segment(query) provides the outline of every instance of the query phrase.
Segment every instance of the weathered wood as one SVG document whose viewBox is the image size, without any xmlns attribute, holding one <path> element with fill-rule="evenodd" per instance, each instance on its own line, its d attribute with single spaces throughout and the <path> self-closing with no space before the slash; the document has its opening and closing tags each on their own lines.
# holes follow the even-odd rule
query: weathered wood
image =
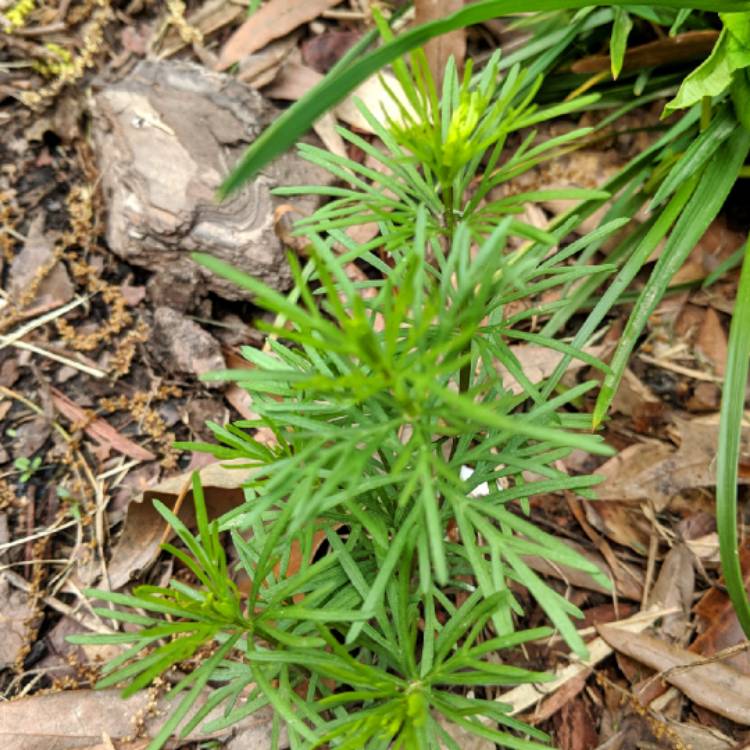
<svg viewBox="0 0 750 750">
<path fill-rule="evenodd" d="M 226 75 L 210 72 L 197 65 L 178 61 L 141 62 L 128 76 L 117 82 L 96 87 L 92 102 L 93 136 L 108 210 L 107 239 L 111 250 L 128 262 L 175 278 L 193 273 L 192 251 L 209 252 L 280 290 L 290 287 L 291 278 L 281 244 L 274 231 L 274 208 L 281 202 L 271 196 L 271 190 L 279 185 L 324 183 L 330 176 L 291 153 L 282 156 L 228 202 L 218 205 L 214 193 L 243 150 L 279 113 L 260 93 Z M 200 292 L 212 291 L 228 299 L 242 299 L 246 294 L 228 282 L 200 269 L 202 283 Z M 313 196 L 296 201 L 302 212 L 307 214 L 318 204 Z"/>
</svg>

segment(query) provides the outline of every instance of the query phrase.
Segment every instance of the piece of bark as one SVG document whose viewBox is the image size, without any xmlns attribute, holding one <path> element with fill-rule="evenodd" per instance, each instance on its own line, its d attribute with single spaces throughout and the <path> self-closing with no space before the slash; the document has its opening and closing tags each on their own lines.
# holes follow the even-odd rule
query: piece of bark
<svg viewBox="0 0 750 750">
<path fill-rule="evenodd" d="M 646 44 L 630 48 L 626 52 L 623 65 L 623 71 L 635 70 L 667 64 L 674 64 L 694 60 L 700 60 L 712 50 L 720 33 L 712 30 L 687 32 L 673 37 L 662 38 Z M 611 64 L 610 55 L 595 55 L 580 59 L 570 67 L 574 73 L 595 73 L 610 69 Z"/>
<path fill-rule="evenodd" d="M 226 367 L 219 343 L 207 332 L 196 323 L 169 307 L 160 307 L 155 310 L 151 341 L 152 347 L 164 362 L 166 369 L 195 376 L 200 376 L 212 371 L 222 370 Z M 222 387 L 222 382 L 210 381 L 205 384 L 209 387 Z"/>
<path fill-rule="evenodd" d="M 111 250 L 128 262 L 175 278 L 189 276 L 196 267 L 189 254 L 193 251 L 208 252 L 277 289 L 286 289 L 292 284 L 282 245 L 274 233 L 273 214 L 278 201 L 270 193 L 279 185 L 328 184 L 331 177 L 294 154 L 283 154 L 231 199 L 219 205 L 214 194 L 243 151 L 279 113 L 261 94 L 231 78 L 189 63 L 170 61 L 143 61 L 123 80 L 99 87 L 92 100 L 93 137 L 108 209 L 107 238 Z M 230 282 L 198 267 L 202 295 L 211 290 L 228 299 L 244 299 L 248 294 Z M 318 204 L 318 197 L 310 196 L 295 201 L 302 214 L 309 214 Z"/>
<path fill-rule="evenodd" d="M 128 698 L 122 698 L 120 689 L 103 690 L 81 689 L 44 694 L 38 693 L 0 704 L 0 746 L 8 750 L 89 750 L 105 734 L 117 743 L 117 747 L 133 747 L 130 742 L 139 726 L 146 737 L 154 737 L 165 720 L 166 714 L 174 710 L 174 704 L 164 699 L 155 700 L 148 691 L 143 690 Z M 210 711 L 203 722 L 180 741 L 168 741 L 167 748 L 184 747 L 185 742 L 204 741 L 254 729 L 256 738 L 269 735 L 273 722 L 273 713 L 267 708 L 263 708 L 243 718 L 230 729 L 208 732 L 204 730 L 203 726 L 222 717 L 224 708 L 221 706 Z M 207 688 L 196 698 L 192 710 L 197 711 L 213 693 Z M 245 748 L 255 747 L 249 744 Z"/>
</svg>

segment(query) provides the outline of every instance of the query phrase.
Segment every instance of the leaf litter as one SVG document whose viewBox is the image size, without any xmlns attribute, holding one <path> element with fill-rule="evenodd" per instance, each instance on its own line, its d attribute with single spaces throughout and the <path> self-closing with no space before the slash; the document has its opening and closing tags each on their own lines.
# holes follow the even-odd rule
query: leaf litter
<svg viewBox="0 0 750 750">
<path fill-rule="evenodd" d="M 140 580 L 166 580 L 173 572 L 159 555 L 166 526 L 150 504 L 153 497 L 176 505 L 184 485 L 186 464 L 169 449 L 172 440 L 196 438 L 190 423 L 191 403 L 199 399 L 251 418 L 253 405 L 234 389 L 210 391 L 188 372 L 170 372 L 147 336 L 135 334 L 153 326 L 157 304 L 145 294 L 147 272 L 113 256 L 102 237 L 106 207 L 93 189 L 99 178 L 94 157 L 79 129 L 84 83 L 53 91 L 36 69 L 13 68 L 1 84 L 5 93 L 41 90 L 54 107 L 50 116 L 32 112 L 16 101 L 0 110 L 0 122 L 14 127 L 2 151 L 2 238 L 9 238 L 6 280 L 16 279 L 0 301 L 0 335 L 24 334 L 0 351 L 0 428 L 15 435 L 4 447 L 0 492 L 0 552 L 0 633 L 5 701 L 0 706 L 4 748 L 119 748 L 126 737 L 151 733 L 150 712 L 160 707 L 160 696 L 143 692 L 124 702 L 117 692 L 88 690 L 102 656 L 85 649 L 61 682 L 54 673 L 70 655 L 61 646 L 64 633 L 77 629 L 107 629 L 108 625 L 92 616 L 78 585 L 83 580 L 121 590 Z M 540 559 L 526 562 L 553 579 L 590 617 L 607 606 L 609 623 L 588 631 L 590 658 L 582 662 L 548 655 L 556 682 L 498 696 L 554 733 L 565 750 L 616 747 L 653 740 L 654 723 L 693 748 L 726 750 L 742 737 L 735 724 L 748 724 L 748 658 L 739 626 L 721 586 L 715 554 L 715 528 L 697 521 L 711 510 L 717 398 L 726 360 L 726 325 L 736 282 L 731 272 L 714 283 L 667 301 L 653 317 L 647 338 L 633 358 L 606 436 L 623 451 L 597 470 L 605 477 L 596 501 L 583 501 L 584 516 L 576 516 L 563 503 L 559 527 L 567 542 L 613 573 L 615 600 L 593 583 Z M 246 20 L 240 3 L 217 1 L 190 5 L 184 17 L 145 13 L 143 3 L 132 2 L 119 20 L 82 13 L 64 3 L 35 11 L 29 24 L 43 30 L 9 52 L 48 59 L 46 23 L 59 35 L 119 23 L 121 46 L 100 40 L 95 69 L 125 72 L 138 58 L 154 54 L 167 59 L 181 51 L 215 70 L 233 64 L 268 95 L 293 101 L 307 91 L 365 29 L 357 3 L 350 12 L 354 20 L 331 20 L 334 2 L 302 3 L 272 0 Z M 595 177 L 598 185 L 617 168 L 621 153 L 588 149 L 536 174 L 539 188 Z M 679 281 L 701 282 L 734 251 L 744 234 L 729 228 L 722 217 L 692 252 Z M 211 515 L 219 515 L 241 502 L 244 472 L 215 463 L 201 469 Z M 190 309 L 179 312 L 216 339 L 214 324 L 237 304 L 186 295 Z M 345 146 L 334 129 L 338 119 L 367 134 L 369 129 L 350 98 L 317 130 L 326 148 L 345 154 Z M 266 749 L 270 740 L 269 716 L 260 715 L 225 747 Z M 653 670 L 646 724 L 631 701 L 645 694 L 640 673 L 625 663 L 625 655 Z M 457 35 L 431 47 L 431 66 L 439 71 L 450 53 L 462 59 L 464 40 Z M 515 352 L 540 380 L 558 365 L 526 345 Z M 385 97 L 376 79 L 357 93 L 376 112 Z M 14 459 L 41 458 L 37 472 L 22 483 Z M 696 726 L 699 709 L 732 719 L 731 725 Z M 441 3 L 421 2 L 416 12 L 420 21 L 447 12 Z M 43 316 L 74 298 L 85 301 L 64 313 L 61 326 Z M 669 40 L 657 49 L 636 47 L 634 54 L 673 54 Z M 184 494 L 178 514 L 190 526 L 193 506 Z M 565 208 L 550 202 L 540 222 Z M 689 698 L 678 712 L 672 708 L 675 695 Z M 48 621 L 40 630 L 33 621 L 41 610 Z M 66 719 L 75 712 L 86 720 L 76 725 Z M 131 720 L 145 710 L 141 729 Z M 30 265 L 46 269 L 27 278 Z M 743 549 L 744 570 L 750 570 L 748 551 Z M 639 605 L 642 613 L 617 617 Z M 121 325 L 101 325 L 121 315 Z M 580 65 L 601 66 L 594 57 Z"/>
</svg>

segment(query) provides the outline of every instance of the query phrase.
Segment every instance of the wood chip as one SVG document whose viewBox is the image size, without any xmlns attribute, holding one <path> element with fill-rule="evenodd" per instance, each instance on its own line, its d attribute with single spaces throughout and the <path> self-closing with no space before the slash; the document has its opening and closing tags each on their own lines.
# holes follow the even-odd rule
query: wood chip
<svg viewBox="0 0 750 750">
<path fill-rule="evenodd" d="M 98 443 L 108 447 L 112 450 L 134 459 L 144 461 L 156 460 L 156 455 L 140 446 L 120 433 L 106 421 L 98 417 L 91 419 L 90 414 L 60 391 L 53 388 L 51 390 L 53 403 L 58 412 L 74 423 L 84 424 L 84 432 Z"/>
</svg>

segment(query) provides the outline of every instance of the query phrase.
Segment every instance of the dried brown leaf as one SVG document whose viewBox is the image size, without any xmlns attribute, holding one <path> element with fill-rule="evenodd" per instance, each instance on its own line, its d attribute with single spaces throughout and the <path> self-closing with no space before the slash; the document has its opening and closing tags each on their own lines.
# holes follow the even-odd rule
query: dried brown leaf
<svg viewBox="0 0 750 750">
<path fill-rule="evenodd" d="M 597 629 L 601 637 L 614 649 L 629 656 L 659 672 L 663 680 L 676 687 L 697 704 L 735 722 L 746 725 L 750 724 L 750 679 L 733 668 L 719 661 L 708 662 L 687 650 L 645 634 L 625 631 L 614 625 L 600 625 Z"/>
<path fill-rule="evenodd" d="M 715 480 L 715 459 L 718 436 L 718 419 L 714 416 L 689 420 L 674 418 L 680 445 L 676 450 L 665 444 L 656 441 L 630 446 L 599 468 L 596 473 L 605 476 L 605 481 L 595 487 L 597 495 L 600 500 L 640 501 L 650 500 L 658 511 L 664 509 L 674 495 L 685 490 L 714 486 Z M 743 437 L 747 441 L 750 431 L 745 430 Z"/>
<path fill-rule="evenodd" d="M 551 375 L 555 370 L 565 355 L 547 347 L 530 344 L 522 344 L 509 347 L 520 365 L 521 370 L 532 383 L 538 383 Z M 501 363 L 496 362 L 496 369 L 503 381 L 503 387 L 517 395 L 524 392 L 524 387 L 518 383 L 511 373 Z M 575 372 L 588 365 L 584 362 L 574 359 L 569 362 L 566 372 L 570 373 Z M 601 357 L 605 350 L 601 345 L 585 348 L 586 353 L 596 357 Z"/>
<path fill-rule="evenodd" d="M 361 35 L 359 32 L 347 30 L 335 30 L 314 36 L 304 42 L 301 47 L 302 58 L 304 63 L 319 73 L 326 74 L 333 66 L 359 39 Z"/>
<path fill-rule="evenodd" d="M 443 75 L 448 61 L 452 55 L 459 69 L 463 66 L 466 50 L 466 30 L 462 28 L 431 39 L 425 46 L 425 52 L 434 79 L 439 91 L 442 84 Z M 440 19 L 462 9 L 464 4 L 463 0 L 415 0 L 414 4 L 416 24 L 421 24 Z"/>
<path fill-rule="evenodd" d="M 504 693 L 496 699 L 500 702 L 512 705 L 511 715 L 519 714 L 538 704 L 545 696 L 553 694 L 570 680 L 577 678 L 583 673 L 588 673 L 592 667 L 612 654 L 612 648 L 601 638 L 595 638 L 586 644 L 590 656 L 584 661 L 575 661 L 557 669 L 554 680 L 546 683 L 534 684 L 523 684 Z M 649 610 L 637 614 L 627 619 L 618 621 L 615 625 L 625 631 L 639 632 L 650 626 L 656 619 L 670 613 L 668 610 Z"/>
<path fill-rule="evenodd" d="M 149 706 L 152 696 L 146 691 L 141 691 L 127 699 L 122 698 L 118 689 L 103 690 L 72 690 L 49 694 L 40 694 L 0 704 L 0 745 L 7 750 L 75 750 L 102 746 L 104 735 L 114 742 L 118 742 L 135 734 L 136 719 L 140 715 L 146 717 L 144 732 L 147 736 L 154 736 L 163 722 L 165 714 L 174 707 L 162 699 L 154 706 Z M 235 725 L 235 730 L 270 728 L 273 722 L 270 710 L 262 710 Z M 188 741 L 204 740 L 222 735 L 202 732 L 200 726 L 184 739 Z M 219 708 L 209 713 L 206 722 L 220 718 L 223 711 Z M 211 694 L 206 690 L 195 704 L 196 711 Z M 271 745 L 258 744 L 245 746 L 249 748 L 265 748 Z"/>
<path fill-rule="evenodd" d="M 230 37 L 222 48 L 217 65 L 217 70 L 224 70 L 244 57 L 262 48 L 270 42 L 291 32 L 303 24 L 315 19 L 324 11 L 338 4 L 341 0 L 309 0 L 303 3 L 296 0 L 270 0 L 249 17 Z"/>
<path fill-rule="evenodd" d="M 70 301 L 74 294 L 74 287 L 63 264 L 55 260 L 54 245 L 54 238 L 47 235 L 44 231 L 44 215 L 40 214 L 31 223 L 26 241 L 20 253 L 15 257 L 10 265 L 8 283 L 8 292 L 13 300 L 26 306 L 33 306 L 35 312 L 52 309 Z M 36 289 L 31 299 L 27 298 L 29 290 L 33 290 L 35 285 Z"/>
<path fill-rule="evenodd" d="M 26 623 L 35 614 L 29 603 L 29 597 L 25 592 L 15 591 L 9 592 L 10 588 L 6 581 L 0 578 L 0 669 L 13 665 L 21 649 L 27 641 L 28 629 Z"/>
<path fill-rule="evenodd" d="M 164 520 L 153 507 L 152 501 L 157 498 L 169 507 L 173 506 L 182 488 L 191 475 L 172 476 L 145 492 L 140 502 L 132 502 L 128 506 L 124 529 L 113 552 L 108 569 L 110 584 L 113 590 L 119 588 L 152 564 L 158 556 L 166 525 Z M 219 517 L 244 501 L 242 485 L 251 474 L 251 470 L 244 468 L 231 468 L 248 464 L 244 459 L 212 463 L 199 470 L 209 518 Z M 188 527 L 194 523 L 194 510 L 190 491 L 178 512 L 179 517 Z"/>
<path fill-rule="evenodd" d="M 546 576 L 552 576 L 576 587 L 607 594 L 612 593 L 587 573 L 578 569 L 552 562 L 540 557 L 525 556 L 524 561 L 534 570 Z M 620 561 L 617 570 L 611 571 L 613 575 L 618 597 L 640 602 L 643 592 L 643 575 L 641 571 L 632 566 Z M 609 568 L 604 559 L 599 553 L 591 551 L 569 540 L 560 539 L 559 541 L 598 566 L 602 571 Z"/>
<path fill-rule="evenodd" d="M 400 121 L 402 116 L 399 106 L 394 102 L 381 81 L 381 77 L 386 81 L 387 85 L 397 96 L 401 88 L 397 78 L 386 70 L 377 77 L 372 77 L 367 80 L 333 110 L 337 117 L 358 130 L 369 133 L 373 132 L 372 128 L 356 106 L 354 100 L 359 99 L 376 117 L 381 118 L 384 112 L 395 121 Z M 305 94 L 322 79 L 322 75 L 308 66 L 298 63 L 291 62 L 284 66 L 272 84 L 264 89 L 263 93 L 270 98 L 295 101 Z M 401 106 L 409 106 L 405 96 L 401 100 Z"/>
<path fill-rule="evenodd" d="M 696 348 L 708 361 L 714 373 L 723 377 L 727 360 L 728 348 L 727 336 L 718 314 L 713 308 L 709 307 L 705 310 L 705 315 L 696 340 Z"/>
<path fill-rule="evenodd" d="M 692 605 L 695 582 L 693 556 L 686 544 L 676 544 L 666 555 L 663 561 L 656 581 L 648 599 L 648 606 L 671 608 L 676 608 L 682 611 L 664 618 L 659 630 L 675 640 L 683 638 L 689 631 L 689 613 Z"/>
<path fill-rule="evenodd" d="M 700 60 L 711 51 L 716 41 L 718 32 L 712 31 L 693 31 L 673 36 L 665 37 L 642 45 L 631 47 L 626 51 L 623 66 L 624 71 L 691 60 Z M 609 70 L 611 63 L 609 55 L 594 55 L 579 60 L 572 65 L 572 70 L 577 73 L 592 73 Z"/>
<path fill-rule="evenodd" d="M 690 651 L 703 656 L 710 656 L 745 642 L 746 638 L 730 599 L 721 586 L 716 586 L 706 592 L 695 607 L 695 612 L 705 629 L 697 637 L 689 647 Z M 744 650 L 727 657 L 724 661 L 742 673 L 750 676 L 750 650 Z M 750 589 L 750 543 L 746 542 L 740 549 L 740 563 L 746 588 Z"/>
</svg>

